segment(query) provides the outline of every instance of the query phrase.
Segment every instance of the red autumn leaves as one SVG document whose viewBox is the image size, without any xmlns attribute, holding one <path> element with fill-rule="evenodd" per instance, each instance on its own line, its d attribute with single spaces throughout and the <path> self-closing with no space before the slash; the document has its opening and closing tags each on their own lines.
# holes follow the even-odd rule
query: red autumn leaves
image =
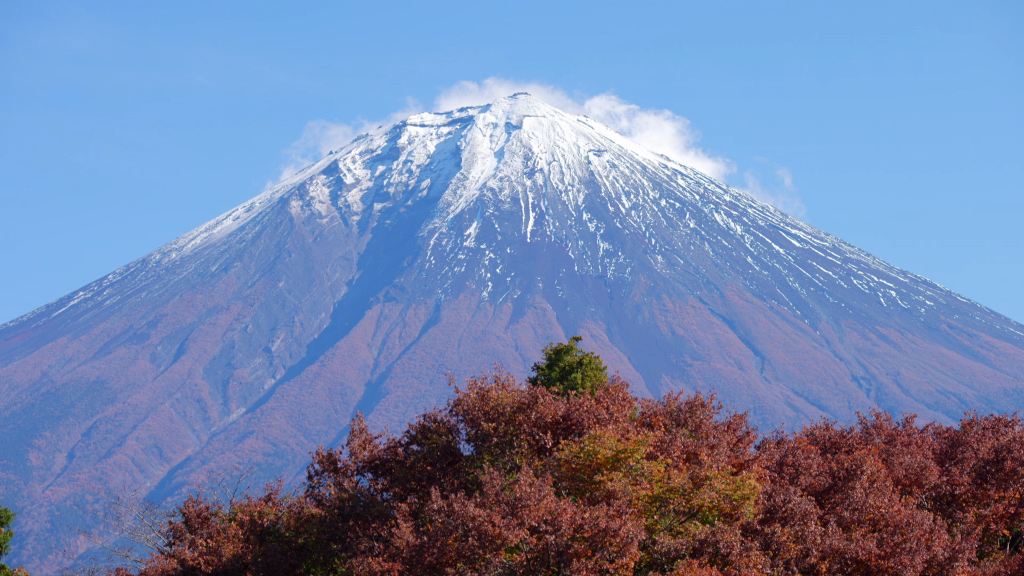
<svg viewBox="0 0 1024 576">
<path fill-rule="evenodd" d="M 663 574 L 1009 575 L 1024 573 L 1024 426 L 1018 417 L 969 415 L 956 427 L 893 420 L 876 412 L 847 427 L 823 421 L 793 434 L 777 432 L 759 440 L 744 415 L 726 414 L 712 397 L 673 395 L 657 400 L 636 399 L 620 379 L 572 383 L 568 388 L 549 383 L 522 384 L 502 372 L 471 381 L 443 408 L 424 414 L 399 437 L 374 435 L 357 416 L 344 450 L 317 450 L 301 493 L 284 494 L 278 486 L 225 506 L 198 496 L 187 500 L 165 529 L 170 545 L 150 558 L 140 573 L 149 576 L 205 574 L 540 575 Z M 591 362 L 571 353 L 573 362 Z"/>
</svg>

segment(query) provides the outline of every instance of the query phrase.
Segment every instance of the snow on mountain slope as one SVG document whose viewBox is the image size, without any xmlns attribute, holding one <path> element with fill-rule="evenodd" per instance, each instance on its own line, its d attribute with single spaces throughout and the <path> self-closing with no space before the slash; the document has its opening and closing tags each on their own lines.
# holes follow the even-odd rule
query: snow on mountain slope
<svg viewBox="0 0 1024 576">
<path fill-rule="evenodd" d="M 797 304 L 812 291 L 845 308 L 844 297 L 859 292 L 885 307 L 899 307 L 921 317 L 938 305 L 970 301 L 921 277 L 896 268 L 844 242 L 636 144 L 591 119 L 564 113 L 522 93 L 492 104 L 440 114 L 425 113 L 361 138 L 269 191 L 87 287 L 3 327 L 54 317 L 83 301 L 99 300 L 112 305 L 142 283 L 160 283 L 165 268 L 201 248 L 225 241 L 237 244 L 246 237 L 229 235 L 299 188 L 301 197 L 290 200 L 298 211 L 303 201 L 326 217 L 335 209 L 347 222 L 356 223 L 393 207 L 431 203 L 431 213 L 417 232 L 427 243 L 425 272 L 454 283 L 472 261 L 471 281 L 484 286 L 484 297 L 494 297 L 495 280 L 511 290 L 512 279 L 500 273 L 505 256 L 494 248 L 509 240 L 550 241 L 565 247 L 580 273 L 629 278 L 632 256 L 639 256 L 663 276 L 678 277 L 681 270 L 708 275 L 711 268 L 753 288 L 763 276 L 775 278 L 769 298 L 805 315 L 813 313 Z M 1019 325 L 998 321 L 992 326 L 1023 337 Z M 617 236 L 629 246 L 610 244 L 608 237 Z M 123 278 L 139 278 L 125 288 Z"/>
<path fill-rule="evenodd" d="M 0 490 L 23 513 L 17 527 L 32 538 L 15 560 L 45 572 L 61 561 L 46 551 L 67 513 L 67 502 L 87 498 L 82 485 L 114 478 L 150 487 L 153 499 L 178 497 L 207 474 L 257 462 L 262 479 L 299 473 L 311 449 L 340 442 L 356 409 L 368 415 L 371 425 L 395 428 L 449 395 L 447 373 L 462 378 L 490 368 L 495 360 L 522 376 L 546 343 L 578 333 L 643 395 L 709 388 L 762 425 L 796 425 L 821 416 L 845 419 L 874 406 L 950 421 L 969 408 L 1006 411 L 1024 407 L 1024 327 L 917 275 L 911 274 L 632 142 L 591 119 L 564 113 L 521 93 L 484 106 L 420 115 L 365 135 L 238 208 L 70 295 L 0 327 L 0 438 Z"/>
</svg>

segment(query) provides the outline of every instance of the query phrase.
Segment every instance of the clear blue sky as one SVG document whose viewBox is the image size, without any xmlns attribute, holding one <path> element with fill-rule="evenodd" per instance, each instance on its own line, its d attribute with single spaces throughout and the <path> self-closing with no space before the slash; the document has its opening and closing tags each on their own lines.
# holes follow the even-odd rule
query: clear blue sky
<svg viewBox="0 0 1024 576">
<path fill-rule="evenodd" d="M 611 91 L 628 102 L 685 116 L 702 135 L 701 148 L 736 165 L 729 182 L 740 186 L 749 171 L 769 186 L 782 186 L 771 177 L 780 166 L 789 169 L 809 222 L 912 272 L 922 274 L 1021 322 L 1024 315 L 1024 2 L 928 2 L 405 2 L 29 2 L 5 0 L 0 7 L 0 323 L 21 315 L 113 270 L 260 192 L 288 160 L 285 152 L 312 119 L 340 122 L 385 118 L 413 98 L 427 104 L 457 81 L 495 77 L 542 82 L 585 97 Z"/>
</svg>

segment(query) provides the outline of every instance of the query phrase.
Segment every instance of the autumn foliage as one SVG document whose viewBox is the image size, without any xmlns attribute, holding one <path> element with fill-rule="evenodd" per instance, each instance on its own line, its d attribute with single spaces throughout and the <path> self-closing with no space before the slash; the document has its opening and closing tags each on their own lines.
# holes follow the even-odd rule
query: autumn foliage
<svg viewBox="0 0 1024 576">
<path fill-rule="evenodd" d="M 302 490 L 287 494 L 279 485 L 224 505 L 198 495 L 185 501 L 163 531 L 168 546 L 146 559 L 140 576 L 220 574 L 457 575 L 852 575 L 1024 575 L 1024 426 L 1018 417 L 967 415 L 958 426 L 917 425 L 912 417 L 895 420 L 885 413 L 871 413 L 849 427 L 823 421 L 793 433 L 776 432 L 760 439 L 743 414 L 726 413 L 713 396 L 672 394 L 658 400 L 637 399 L 623 380 L 610 378 L 580 351 L 548 347 L 549 362 L 575 362 L 586 374 L 540 364 L 529 383 L 520 383 L 503 371 L 468 381 L 445 407 L 423 414 L 400 436 L 375 435 L 357 415 L 344 448 L 316 450 Z"/>
</svg>

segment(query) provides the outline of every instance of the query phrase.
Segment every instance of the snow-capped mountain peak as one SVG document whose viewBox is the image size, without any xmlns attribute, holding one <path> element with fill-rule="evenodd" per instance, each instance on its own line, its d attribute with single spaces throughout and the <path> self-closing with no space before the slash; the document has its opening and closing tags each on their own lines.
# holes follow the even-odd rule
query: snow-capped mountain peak
<svg viewBox="0 0 1024 576">
<path fill-rule="evenodd" d="M 898 269 L 841 240 L 631 141 L 593 119 L 566 113 L 523 93 L 480 106 L 416 115 L 365 134 L 259 196 L 78 291 L 0 327 L 0 438 L 0 464 L 8 481 L 10 505 L 27 510 L 20 533 L 38 543 L 21 548 L 27 558 L 46 555 L 62 503 L 82 499 L 82 486 L 125 477 L 153 487 L 152 500 L 176 496 L 215 472 L 256 465 L 265 480 L 301 472 L 310 449 L 339 443 L 351 415 L 360 410 L 374 427 L 399 426 L 449 396 L 448 375 L 461 379 L 500 364 L 522 377 L 547 343 L 578 334 L 641 394 L 658 395 L 677 390 L 709 390 L 762 425 L 797 424 L 822 416 L 843 419 L 873 407 L 949 421 L 968 409 L 1009 411 L 1024 408 L 1024 327 L 917 275 Z"/>
</svg>

